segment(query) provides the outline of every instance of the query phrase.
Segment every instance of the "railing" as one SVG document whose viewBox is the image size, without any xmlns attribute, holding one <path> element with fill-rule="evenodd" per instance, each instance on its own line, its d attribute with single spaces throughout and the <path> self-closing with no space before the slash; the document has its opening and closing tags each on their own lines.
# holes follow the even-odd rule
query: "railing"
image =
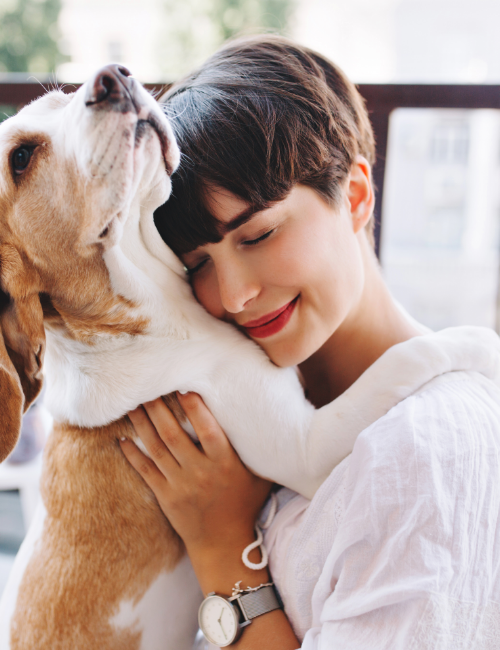
<svg viewBox="0 0 500 650">
<path fill-rule="evenodd" d="M 377 191 L 375 214 L 376 220 L 375 234 L 378 254 L 382 221 L 381 209 L 383 197 L 386 156 L 390 113 L 397 108 L 451 108 L 474 109 L 500 109 L 500 85 L 425 85 L 403 84 L 361 84 L 357 87 L 365 99 L 374 130 L 377 144 L 377 161 L 373 171 L 374 180 Z M 23 76 L 20 81 L 10 78 L 0 82 L 0 105 L 9 105 L 20 107 L 43 94 L 45 90 L 41 83 L 34 80 L 27 82 Z M 162 83 L 145 85 L 150 90 L 159 90 L 169 86 Z M 72 92 L 77 89 L 78 84 L 65 84 L 62 89 L 66 92 Z"/>
<path fill-rule="evenodd" d="M 22 75 L 21 80 L 17 81 L 16 78 L 11 75 L 6 76 L 0 75 L 0 105 L 12 105 L 19 108 L 44 94 L 48 90 L 58 87 L 66 93 L 71 93 L 78 89 L 81 84 L 69 84 L 67 83 L 56 86 L 49 80 L 36 81 L 33 77 L 31 81 L 26 81 L 25 75 Z M 156 84 L 144 84 L 148 90 L 158 90 L 167 89 L 170 84 L 161 83 Z"/>
</svg>

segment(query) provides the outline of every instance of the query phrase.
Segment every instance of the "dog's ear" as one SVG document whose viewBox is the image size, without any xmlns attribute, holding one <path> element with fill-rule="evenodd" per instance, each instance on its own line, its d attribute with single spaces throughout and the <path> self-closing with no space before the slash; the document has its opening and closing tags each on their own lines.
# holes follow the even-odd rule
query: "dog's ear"
<svg viewBox="0 0 500 650">
<path fill-rule="evenodd" d="M 0 462 L 5 459 L 13 449 L 19 437 L 22 415 L 40 392 L 42 385 L 42 367 L 45 344 L 45 336 L 43 324 L 43 313 L 36 285 L 36 278 L 32 272 L 22 273 L 24 265 L 17 251 L 0 246 L 0 437 Z"/>
</svg>

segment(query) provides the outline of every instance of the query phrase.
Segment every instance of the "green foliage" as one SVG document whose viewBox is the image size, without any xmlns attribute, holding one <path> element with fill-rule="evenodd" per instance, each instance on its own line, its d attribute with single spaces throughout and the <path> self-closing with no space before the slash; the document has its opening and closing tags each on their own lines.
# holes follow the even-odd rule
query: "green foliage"
<svg viewBox="0 0 500 650">
<path fill-rule="evenodd" d="M 281 33 L 285 32 L 289 21 L 294 4 L 293 0 L 215 0 L 214 4 L 213 19 L 218 24 L 223 41 L 241 32 L 269 30 Z"/>
<path fill-rule="evenodd" d="M 60 36 L 57 24 L 57 20 L 61 7 L 61 0 L 0 0 L 0 71 L 21 72 L 53 72 L 58 64 L 65 60 L 64 56 L 60 54 L 57 43 Z"/>
<path fill-rule="evenodd" d="M 246 34 L 269 31 L 285 34 L 297 0 L 164 0 L 165 16 L 165 25 L 158 54 L 165 77 L 170 80 L 178 78 L 201 63 L 226 40 L 238 34 Z"/>
</svg>

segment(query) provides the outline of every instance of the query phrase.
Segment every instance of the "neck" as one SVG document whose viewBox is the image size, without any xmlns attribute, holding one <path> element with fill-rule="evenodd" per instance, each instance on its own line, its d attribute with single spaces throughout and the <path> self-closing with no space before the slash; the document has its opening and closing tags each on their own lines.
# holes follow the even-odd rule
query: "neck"
<svg viewBox="0 0 500 650">
<path fill-rule="evenodd" d="M 365 273 L 365 281 L 360 297 L 352 307 L 347 317 L 322 347 L 299 366 L 307 387 L 308 398 L 318 408 L 331 402 L 344 392 L 383 354 L 392 346 L 424 333 L 407 318 L 395 302 L 382 279 L 378 263 L 366 239 L 362 236 L 361 243 Z"/>
</svg>

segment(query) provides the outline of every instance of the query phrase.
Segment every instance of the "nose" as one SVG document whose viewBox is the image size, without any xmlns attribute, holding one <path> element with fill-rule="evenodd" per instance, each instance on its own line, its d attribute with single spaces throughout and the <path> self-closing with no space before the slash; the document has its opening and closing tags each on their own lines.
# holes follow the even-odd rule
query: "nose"
<svg viewBox="0 0 500 650">
<path fill-rule="evenodd" d="M 96 105 L 105 102 L 118 105 L 125 102 L 127 103 L 131 101 L 131 94 L 133 83 L 130 71 L 123 66 L 115 64 L 110 64 L 100 69 L 89 82 L 85 102 L 87 106 Z"/>
<path fill-rule="evenodd" d="M 260 286 L 256 278 L 250 273 L 250 269 L 244 268 L 234 263 L 224 268 L 217 268 L 217 276 L 220 299 L 223 307 L 225 311 L 232 314 L 236 314 L 244 310 L 247 305 L 260 294 Z"/>
</svg>

